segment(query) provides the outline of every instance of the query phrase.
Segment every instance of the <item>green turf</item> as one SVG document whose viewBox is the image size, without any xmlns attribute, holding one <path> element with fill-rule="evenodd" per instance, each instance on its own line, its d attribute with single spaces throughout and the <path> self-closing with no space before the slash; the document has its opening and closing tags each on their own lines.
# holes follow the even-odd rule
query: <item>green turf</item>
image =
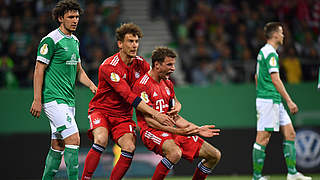
<svg viewBox="0 0 320 180">
<path fill-rule="evenodd" d="M 208 180 L 251 180 L 252 177 L 250 176 L 241 176 L 232 175 L 228 176 L 211 176 L 206 179 Z M 286 176 L 284 175 L 271 175 L 270 178 L 270 180 L 285 180 L 286 178 Z M 169 177 L 165 179 L 167 180 L 190 180 L 191 178 L 191 176 L 187 177 Z M 123 180 L 149 180 L 152 178 L 126 178 Z M 313 179 L 314 180 L 320 180 L 320 174 L 310 174 L 309 177 L 310 175 Z M 105 178 L 101 178 L 97 179 L 95 178 L 92 180 L 105 180 Z"/>
</svg>

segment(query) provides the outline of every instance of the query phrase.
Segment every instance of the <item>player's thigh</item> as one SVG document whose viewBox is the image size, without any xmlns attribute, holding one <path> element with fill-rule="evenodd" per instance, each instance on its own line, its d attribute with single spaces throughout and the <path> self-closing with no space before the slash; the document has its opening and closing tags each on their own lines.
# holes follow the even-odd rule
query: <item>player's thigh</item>
<svg viewBox="0 0 320 180">
<path fill-rule="evenodd" d="M 78 129 L 74 116 L 75 108 L 73 107 L 69 107 L 68 105 L 64 104 L 59 104 L 55 101 L 51 101 L 53 102 L 45 103 L 43 106 L 44 111 L 49 119 L 50 123 L 51 131 L 52 135 L 52 139 L 64 139 L 76 133 L 78 133 Z"/>
<path fill-rule="evenodd" d="M 92 130 L 92 133 L 95 145 L 96 144 L 98 144 L 104 147 L 106 147 L 108 142 L 108 131 L 106 127 L 100 126 Z"/>
<path fill-rule="evenodd" d="M 136 136 L 132 133 L 125 133 L 125 134 L 121 136 L 118 140 L 118 144 L 121 148 L 122 150 L 130 152 L 134 152 L 135 150 Z"/>
<path fill-rule="evenodd" d="M 178 145 L 177 145 L 173 139 L 166 139 L 162 144 L 162 151 L 165 156 L 167 156 L 169 154 L 175 154 L 175 155 L 180 157 L 182 156 L 182 152 Z"/>
<path fill-rule="evenodd" d="M 264 99 L 258 98 L 256 99 L 257 119 L 257 131 L 279 131 L 280 123 L 280 115 L 279 104 L 274 104 L 272 100 L 270 99 Z"/>
<path fill-rule="evenodd" d="M 136 125 L 134 121 L 129 117 L 108 117 L 108 118 L 110 125 L 110 133 L 113 140 L 115 142 L 118 144 L 119 144 L 118 140 L 123 136 L 126 134 L 132 134 L 134 138 L 136 138 L 136 134 L 135 131 Z"/>
<path fill-rule="evenodd" d="M 199 153 L 199 157 L 203 158 L 207 160 L 214 160 L 219 161 L 221 157 L 221 152 L 216 148 L 212 145 L 205 141 L 204 141 L 200 149 Z"/>
</svg>

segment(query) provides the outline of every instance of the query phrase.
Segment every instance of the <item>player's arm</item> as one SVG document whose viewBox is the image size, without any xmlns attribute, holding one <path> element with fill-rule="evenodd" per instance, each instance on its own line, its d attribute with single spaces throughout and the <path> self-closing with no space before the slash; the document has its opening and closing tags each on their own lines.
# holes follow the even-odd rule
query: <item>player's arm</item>
<svg viewBox="0 0 320 180">
<path fill-rule="evenodd" d="M 170 133 L 175 134 L 186 136 L 195 135 L 198 133 L 199 133 L 199 128 L 195 127 L 192 127 L 188 126 L 183 128 L 179 128 L 171 126 L 166 126 L 161 124 L 157 121 L 151 117 L 147 115 L 145 115 L 144 118 L 148 125 L 149 126 L 155 129 L 162 130 L 160 131 L 165 131 Z"/>
<path fill-rule="evenodd" d="M 188 121 L 181 116 L 179 115 L 177 115 L 175 119 L 176 123 L 176 126 L 182 128 L 187 127 L 194 128 L 198 128 L 199 130 L 200 131 L 196 134 L 205 137 L 210 137 L 214 136 L 219 135 L 220 129 L 214 129 L 215 127 L 215 125 L 205 125 L 200 127 Z"/>
<path fill-rule="evenodd" d="M 297 106 L 292 100 L 286 90 L 281 80 L 278 72 L 272 72 L 271 75 L 272 82 L 275 87 L 280 94 L 285 100 L 291 113 L 294 114 L 298 112 L 298 108 Z"/>
<path fill-rule="evenodd" d="M 42 105 L 41 100 L 42 102 L 42 89 L 44 77 L 44 72 L 48 65 L 42 62 L 38 61 L 37 60 L 35 67 L 33 84 L 34 88 L 34 101 L 33 99 L 32 105 L 30 109 L 30 113 L 35 117 L 39 117 L 41 113 Z"/>
<path fill-rule="evenodd" d="M 93 94 L 95 94 L 97 90 L 97 88 L 95 84 L 90 80 L 82 67 L 81 63 L 79 62 L 77 65 L 78 78 L 80 82 L 91 90 Z"/>
<path fill-rule="evenodd" d="M 167 112 L 168 115 L 172 117 L 175 117 L 181 110 L 182 105 L 181 104 L 178 100 L 176 96 L 174 96 L 174 106 L 170 109 L 171 110 Z"/>
</svg>

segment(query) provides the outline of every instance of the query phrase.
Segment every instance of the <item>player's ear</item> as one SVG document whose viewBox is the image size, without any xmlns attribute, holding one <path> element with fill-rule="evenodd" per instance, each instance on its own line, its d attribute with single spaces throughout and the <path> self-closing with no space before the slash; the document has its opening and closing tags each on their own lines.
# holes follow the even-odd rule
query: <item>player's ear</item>
<svg viewBox="0 0 320 180">
<path fill-rule="evenodd" d="M 117 41 L 118 48 L 121 49 L 122 49 L 122 43 L 123 45 L 122 41 Z"/>
<path fill-rule="evenodd" d="M 61 24 L 63 21 L 63 16 L 59 16 L 58 19 L 58 20 Z"/>
</svg>

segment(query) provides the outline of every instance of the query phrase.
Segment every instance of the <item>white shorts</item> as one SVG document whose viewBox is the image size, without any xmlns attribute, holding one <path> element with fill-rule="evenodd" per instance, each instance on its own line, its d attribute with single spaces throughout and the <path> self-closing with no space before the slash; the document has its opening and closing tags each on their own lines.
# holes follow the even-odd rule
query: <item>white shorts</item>
<svg viewBox="0 0 320 180">
<path fill-rule="evenodd" d="M 264 99 L 258 98 L 256 99 L 257 119 L 257 131 L 277 131 L 278 133 L 280 126 L 284 126 L 292 122 L 289 116 L 282 103 L 278 104 L 274 104 L 272 99 Z"/>
<path fill-rule="evenodd" d="M 45 113 L 49 119 L 51 128 L 52 138 L 53 139 L 64 139 L 73 134 L 79 132 L 78 129 L 74 116 L 75 116 L 75 107 L 70 107 L 66 104 L 59 104 L 55 101 L 54 101 L 47 103 L 43 104 L 43 108 Z"/>
</svg>

